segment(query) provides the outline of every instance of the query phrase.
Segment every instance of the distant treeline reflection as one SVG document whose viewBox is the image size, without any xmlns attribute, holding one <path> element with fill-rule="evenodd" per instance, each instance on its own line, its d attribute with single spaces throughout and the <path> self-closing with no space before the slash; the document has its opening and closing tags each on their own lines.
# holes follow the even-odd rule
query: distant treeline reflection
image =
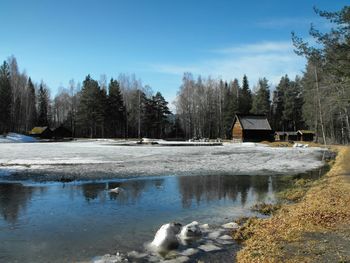
<svg viewBox="0 0 350 263">
<path fill-rule="evenodd" d="M 145 205 L 152 200 L 157 203 L 157 198 L 168 198 L 170 195 L 172 203 L 180 198 L 182 208 L 186 209 L 203 204 L 223 200 L 237 202 L 243 207 L 249 198 L 256 202 L 263 202 L 270 196 L 272 197 L 273 193 L 281 191 L 290 185 L 293 177 L 316 178 L 325 172 L 318 170 L 301 175 L 289 176 L 280 176 L 276 175 L 266 176 L 240 175 L 217 175 L 195 176 L 186 176 L 151 178 L 144 178 L 121 181 L 99 182 L 93 182 L 74 184 L 66 184 L 51 186 L 42 185 L 32 186 L 27 186 L 20 183 L 0 183 L 0 213 L 3 219 L 9 223 L 16 223 L 21 212 L 26 210 L 28 202 L 33 198 L 34 194 L 38 194 L 42 197 L 52 194 L 50 187 L 55 187 L 55 191 L 67 191 L 68 198 L 71 202 L 82 198 L 87 202 L 99 202 L 114 201 L 118 205 L 132 205 L 141 202 L 145 202 Z M 116 187 L 120 187 L 123 190 L 118 194 L 108 191 Z"/>
</svg>

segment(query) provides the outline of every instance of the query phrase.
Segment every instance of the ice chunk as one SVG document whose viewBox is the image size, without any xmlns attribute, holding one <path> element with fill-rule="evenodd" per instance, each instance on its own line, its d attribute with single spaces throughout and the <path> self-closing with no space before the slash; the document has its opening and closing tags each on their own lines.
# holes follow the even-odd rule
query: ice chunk
<svg viewBox="0 0 350 263">
<path fill-rule="evenodd" d="M 189 248 L 179 253 L 182 255 L 185 256 L 191 256 L 199 252 L 199 250 L 197 249 L 191 248 Z"/>
<path fill-rule="evenodd" d="M 222 248 L 215 245 L 211 243 L 206 243 L 208 244 L 204 244 L 200 246 L 199 245 L 199 249 L 204 250 L 202 251 L 209 252 L 218 251 L 222 249 Z"/>
<path fill-rule="evenodd" d="M 233 238 L 231 236 L 227 235 L 222 235 L 224 236 L 219 237 L 219 239 L 226 240 L 232 240 Z"/>
<path fill-rule="evenodd" d="M 162 225 L 160 229 L 157 232 L 154 239 L 151 243 L 151 248 L 155 249 L 157 251 L 165 251 L 173 249 L 176 249 L 179 245 L 179 240 L 177 236 L 181 229 L 181 224 L 172 222 L 174 223 L 170 223 Z"/>
<path fill-rule="evenodd" d="M 238 229 L 239 227 L 240 226 L 236 223 L 234 222 L 230 222 L 228 223 L 227 223 L 221 226 L 224 228 L 227 229 Z"/>
<path fill-rule="evenodd" d="M 184 226 L 181 230 L 179 237 L 184 240 L 191 239 L 201 236 L 202 233 L 200 229 L 199 225 L 197 221 L 193 221 L 193 222 Z"/>
<path fill-rule="evenodd" d="M 223 232 L 219 230 L 215 230 L 217 231 L 214 231 L 208 234 L 208 238 L 213 239 L 215 239 L 219 237 L 222 233 Z"/>
</svg>

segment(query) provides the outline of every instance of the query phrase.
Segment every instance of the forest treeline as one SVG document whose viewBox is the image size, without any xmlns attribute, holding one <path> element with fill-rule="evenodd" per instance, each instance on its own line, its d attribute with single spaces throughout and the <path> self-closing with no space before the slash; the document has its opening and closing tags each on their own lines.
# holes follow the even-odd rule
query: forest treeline
<svg viewBox="0 0 350 263">
<path fill-rule="evenodd" d="M 326 12 L 315 9 L 315 12 L 329 22 L 332 26 L 328 32 L 322 32 L 311 26 L 310 34 L 318 44 L 314 47 L 293 33 L 292 40 L 297 54 L 306 57 L 307 63 L 305 70 L 301 76 L 291 79 L 286 75 L 281 77 L 280 82 L 273 88 L 266 78 L 262 78 L 251 86 L 245 74 L 241 81 L 236 78 L 230 81 L 199 76 L 195 78 L 191 73 L 185 73 L 174 104 L 176 110 L 174 114 L 170 112 L 168 104 L 160 92 L 153 93 L 151 88 L 132 75 L 120 74 L 118 78 L 108 80 L 103 74 L 98 82 L 89 75 L 80 83 L 70 81 L 68 86 L 60 89 L 53 99 L 50 95 L 50 90 L 44 82 L 36 83 L 25 73 L 19 71 L 15 56 L 11 57 L 0 66 L 0 133 L 5 133 L 10 131 L 26 133 L 35 126 L 48 126 L 52 128 L 63 126 L 71 130 L 74 137 L 93 137 L 132 138 L 141 137 L 164 138 L 190 138 L 194 137 L 219 138 L 230 138 L 230 130 L 235 113 L 249 114 L 263 114 L 267 116 L 273 129 L 277 131 L 295 131 L 299 129 L 307 129 L 315 131 L 320 142 L 333 143 L 349 143 L 350 137 L 349 113 L 350 109 L 350 7 L 345 7 L 337 12 Z"/>
</svg>

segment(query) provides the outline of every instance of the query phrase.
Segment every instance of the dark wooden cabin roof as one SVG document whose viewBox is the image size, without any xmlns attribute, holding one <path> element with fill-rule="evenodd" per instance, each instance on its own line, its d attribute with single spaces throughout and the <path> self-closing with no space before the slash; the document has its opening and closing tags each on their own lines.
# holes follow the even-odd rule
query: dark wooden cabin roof
<svg viewBox="0 0 350 263">
<path fill-rule="evenodd" d="M 266 130 L 270 131 L 272 130 L 270 125 L 265 115 L 255 115 L 251 114 L 247 115 L 243 114 L 236 114 L 232 124 L 231 130 L 238 118 L 243 130 Z"/>
</svg>

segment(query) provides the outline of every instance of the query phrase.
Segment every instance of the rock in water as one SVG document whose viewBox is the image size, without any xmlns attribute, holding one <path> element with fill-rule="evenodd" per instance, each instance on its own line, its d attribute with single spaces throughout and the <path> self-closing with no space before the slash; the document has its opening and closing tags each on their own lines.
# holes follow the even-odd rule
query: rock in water
<svg viewBox="0 0 350 263">
<path fill-rule="evenodd" d="M 175 249 L 179 246 L 179 240 L 177 236 L 181 229 L 181 224 L 177 223 L 167 223 L 169 224 L 162 225 L 160 229 L 157 232 L 154 239 L 151 243 L 151 247 L 157 251 L 159 252 L 168 250 Z"/>
<path fill-rule="evenodd" d="M 179 235 L 181 239 L 186 240 L 195 238 L 200 237 L 202 233 L 200 229 L 199 225 L 197 221 L 193 221 L 193 222 L 184 226 L 181 230 L 180 235 Z"/>
</svg>

